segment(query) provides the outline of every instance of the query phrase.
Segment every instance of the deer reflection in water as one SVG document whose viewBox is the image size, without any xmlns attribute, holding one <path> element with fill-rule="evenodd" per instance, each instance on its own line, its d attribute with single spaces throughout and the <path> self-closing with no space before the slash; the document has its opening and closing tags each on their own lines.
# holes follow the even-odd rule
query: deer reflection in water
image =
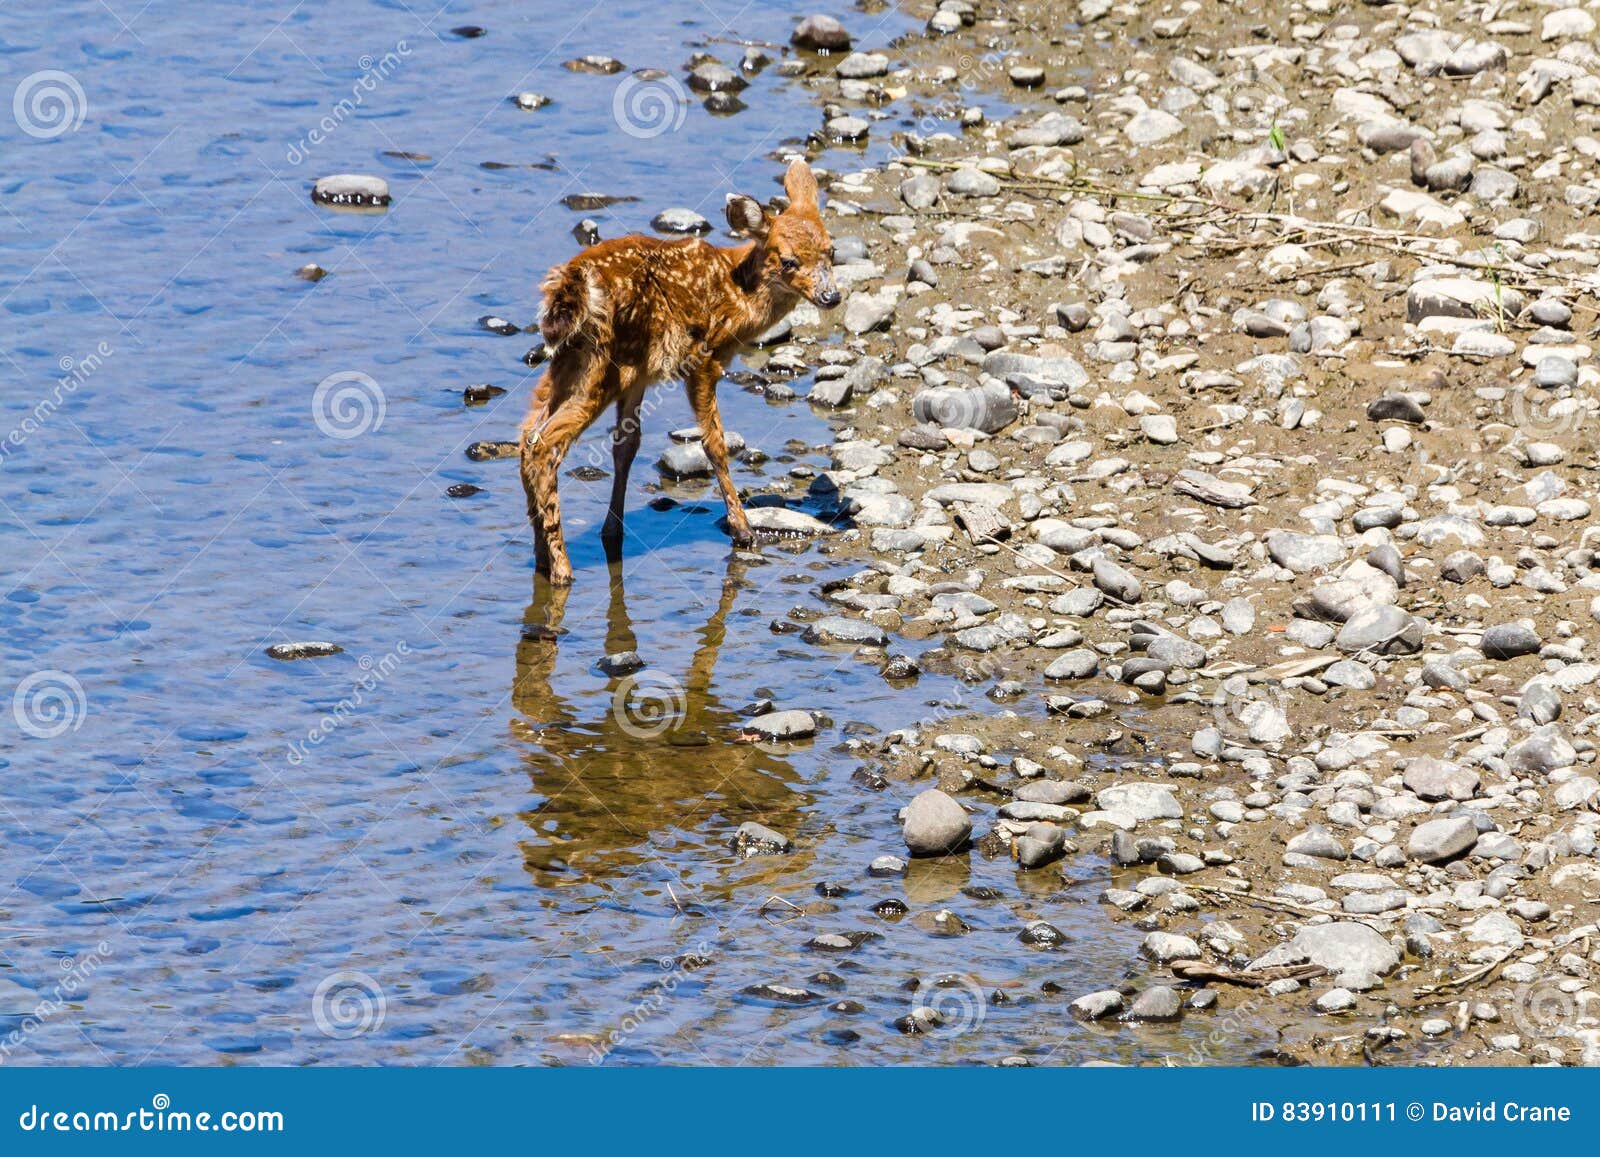
<svg viewBox="0 0 1600 1157">
<path fill-rule="evenodd" d="M 698 860 L 730 858 L 729 842 L 738 824 L 750 819 L 793 834 L 810 799 L 799 791 L 799 776 L 788 759 L 766 746 L 737 742 L 744 717 L 713 692 L 714 669 L 726 635 L 726 620 L 743 582 L 743 564 L 732 561 L 711 615 L 699 629 L 687 673 L 652 662 L 652 654 L 671 650 L 670 620 L 657 615 L 664 639 L 641 646 L 629 615 L 621 563 L 609 567 L 609 589 L 552 587 L 537 577 L 517 651 L 513 704 L 520 717 L 513 729 L 538 749 L 524 757 L 539 802 L 521 815 L 534 834 L 523 844 L 525 866 L 541 885 L 587 882 L 625 873 L 639 864 L 679 859 L 686 844 Z M 606 677 L 591 666 L 599 657 L 637 650 L 647 666 L 629 674 Z M 597 638 L 601 598 L 605 598 L 604 645 Z M 793 856 L 780 857 L 792 871 Z M 563 653 L 568 663 L 558 678 Z"/>
</svg>

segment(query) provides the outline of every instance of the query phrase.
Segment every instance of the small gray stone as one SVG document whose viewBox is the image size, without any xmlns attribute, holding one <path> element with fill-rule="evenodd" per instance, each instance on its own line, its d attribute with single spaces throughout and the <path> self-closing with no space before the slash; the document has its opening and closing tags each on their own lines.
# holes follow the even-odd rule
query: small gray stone
<svg viewBox="0 0 1600 1157">
<path fill-rule="evenodd" d="M 747 859 L 759 855 L 777 855 L 791 850 L 792 844 L 788 837 L 756 822 L 751 821 L 741 824 L 732 840 L 733 850 L 742 858 Z"/>
<path fill-rule="evenodd" d="M 1126 1016 L 1127 1020 L 1161 1022 L 1179 1021 L 1182 1015 L 1182 998 L 1178 990 L 1165 986 L 1155 986 L 1141 992 L 1135 999 Z"/>
<path fill-rule="evenodd" d="M 1068 1006 L 1071 1016 L 1081 1021 L 1093 1021 L 1106 1018 L 1122 1011 L 1124 1007 L 1124 996 L 1113 988 L 1085 995 L 1074 1000 Z"/>
</svg>

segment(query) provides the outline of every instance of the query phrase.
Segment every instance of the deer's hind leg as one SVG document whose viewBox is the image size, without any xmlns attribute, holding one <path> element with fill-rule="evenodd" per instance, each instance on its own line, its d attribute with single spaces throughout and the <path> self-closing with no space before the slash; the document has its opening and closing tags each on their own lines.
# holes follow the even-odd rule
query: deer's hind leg
<svg viewBox="0 0 1600 1157">
<path fill-rule="evenodd" d="M 573 577 L 562 530 L 557 480 L 558 468 L 571 445 L 594 420 L 607 400 L 604 388 L 607 366 L 604 359 L 586 351 L 572 350 L 557 355 L 538 391 L 522 430 L 520 446 L 521 469 L 535 541 L 536 567 L 554 586 L 570 586 Z"/>
<path fill-rule="evenodd" d="M 622 553 L 623 521 L 630 469 L 642 439 L 641 403 L 646 387 L 634 369 L 619 369 L 614 371 L 617 401 L 616 406 L 617 424 L 612 433 L 613 459 L 613 485 L 608 510 L 601 534 L 602 542 L 609 563 L 619 561 Z"/>
</svg>

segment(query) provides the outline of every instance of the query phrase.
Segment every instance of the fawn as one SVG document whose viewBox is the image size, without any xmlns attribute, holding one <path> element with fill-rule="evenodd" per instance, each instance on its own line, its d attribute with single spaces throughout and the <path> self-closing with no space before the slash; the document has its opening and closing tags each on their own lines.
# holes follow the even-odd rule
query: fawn
<svg viewBox="0 0 1600 1157">
<path fill-rule="evenodd" d="M 556 471 L 569 448 L 610 402 L 616 402 L 617 425 L 612 433 L 614 479 L 601 539 L 609 560 L 620 558 L 627 480 L 641 440 L 639 409 L 648 386 L 675 378 L 683 381 L 725 504 L 732 540 L 737 547 L 751 544 L 752 532 L 729 473 L 728 451 L 714 390 L 730 357 L 741 347 L 786 316 L 802 298 L 828 310 L 841 303 L 831 266 L 831 241 L 819 213 L 817 180 L 803 160 L 794 160 L 784 178 L 789 206 L 776 216 L 748 195 L 729 195 L 725 212 L 731 229 L 754 240 L 735 247 L 717 247 L 698 239 L 670 241 L 635 235 L 598 243 L 550 271 L 541 286 L 545 298 L 540 328 L 551 354 L 550 364 L 534 395 L 520 437 L 521 472 L 535 539 L 536 568 L 555 586 L 571 585 L 572 573 L 561 525 Z"/>
</svg>

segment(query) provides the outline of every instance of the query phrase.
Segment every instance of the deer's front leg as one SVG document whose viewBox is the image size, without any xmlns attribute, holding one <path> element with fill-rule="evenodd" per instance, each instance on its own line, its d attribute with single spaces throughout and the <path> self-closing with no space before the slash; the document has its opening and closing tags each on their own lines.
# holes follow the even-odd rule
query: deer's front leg
<svg viewBox="0 0 1600 1157">
<path fill-rule="evenodd" d="M 721 365 L 712 360 L 689 376 L 688 383 L 690 400 L 702 437 L 702 443 L 713 469 L 725 502 L 730 532 L 734 546 L 747 547 L 755 540 L 730 474 L 727 445 L 715 393 L 722 371 Z"/>
</svg>

